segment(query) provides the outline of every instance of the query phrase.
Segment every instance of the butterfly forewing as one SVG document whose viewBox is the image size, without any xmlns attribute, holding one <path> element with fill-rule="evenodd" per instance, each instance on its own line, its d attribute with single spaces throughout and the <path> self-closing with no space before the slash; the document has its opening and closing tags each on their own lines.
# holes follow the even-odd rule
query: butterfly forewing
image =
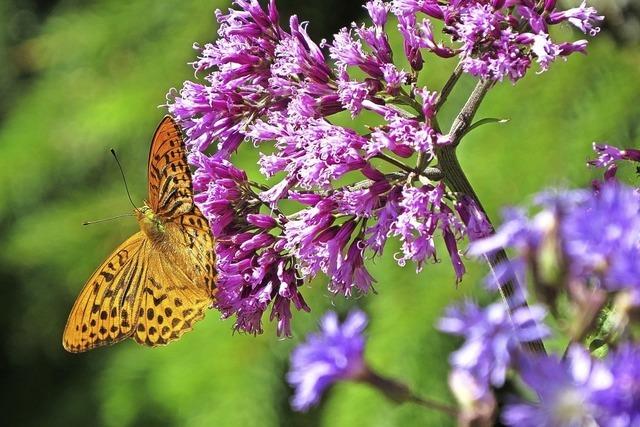
<svg viewBox="0 0 640 427">
<path fill-rule="evenodd" d="M 79 352 L 120 341 L 132 335 L 137 319 L 136 315 L 141 301 L 140 297 L 146 271 L 145 258 L 146 237 L 139 231 L 118 247 L 94 273 L 86 283 L 75 303 L 69 316 L 63 337 L 64 348 L 71 352 Z"/>
<path fill-rule="evenodd" d="M 212 249 L 214 243 L 212 235 L 207 221 L 198 208 L 195 206 L 192 212 L 181 216 L 175 220 L 178 224 L 178 228 L 184 232 L 180 233 L 182 243 L 191 257 L 191 262 L 194 263 L 194 268 L 201 277 L 200 283 L 204 283 L 211 297 L 215 296 L 217 273 L 215 266 L 215 254 Z"/>
<path fill-rule="evenodd" d="M 162 217 L 170 219 L 191 212 L 193 205 L 192 181 L 186 155 L 186 149 L 180 129 L 171 117 L 167 116 L 161 121 L 154 135 L 149 155 L 148 170 L 148 178 L 149 184 L 148 189 L 149 205 L 154 212 Z"/>
</svg>

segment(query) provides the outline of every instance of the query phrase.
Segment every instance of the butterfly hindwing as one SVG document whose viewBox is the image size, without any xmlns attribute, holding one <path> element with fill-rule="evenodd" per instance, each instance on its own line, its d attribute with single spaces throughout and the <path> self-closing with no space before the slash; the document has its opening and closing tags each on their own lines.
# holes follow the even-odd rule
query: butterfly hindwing
<svg viewBox="0 0 640 427">
<path fill-rule="evenodd" d="M 193 205 L 192 181 L 186 155 L 186 149 L 180 128 L 170 116 L 166 116 L 161 122 L 154 135 L 149 155 L 148 172 L 149 185 L 148 189 L 149 205 L 156 214 L 164 218 L 170 219 L 192 211 Z"/>
<path fill-rule="evenodd" d="M 156 253 L 149 261 L 149 272 L 146 279 L 146 284 L 143 290 L 134 337 L 137 342 L 149 346 L 163 345 L 178 338 L 186 332 L 192 329 L 194 323 L 204 317 L 204 312 L 211 304 L 211 299 L 208 291 L 196 283 L 201 278 L 194 274 L 194 270 L 175 262 L 165 254 Z"/>
<path fill-rule="evenodd" d="M 70 313 L 63 336 L 63 347 L 70 352 L 82 352 L 93 348 L 118 342 L 132 335 L 137 319 L 137 308 L 140 304 L 140 296 L 146 273 L 145 259 L 147 238 L 139 231 L 118 247 L 94 273 L 88 280 L 77 299 Z"/>
</svg>

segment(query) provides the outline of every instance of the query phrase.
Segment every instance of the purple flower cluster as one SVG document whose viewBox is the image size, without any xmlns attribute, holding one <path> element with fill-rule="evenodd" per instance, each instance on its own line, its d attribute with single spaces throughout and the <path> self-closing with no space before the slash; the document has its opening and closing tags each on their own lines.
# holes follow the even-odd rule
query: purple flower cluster
<svg viewBox="0 0 640 427">
<path fill-rule="evenodd" d="M 253 333 L 262 332 L 262 314 L 270 307 L 280 335 L 290 335 L 291 308 L 309 310 L 298 290 L 302 281 L 322 272 L 330 278 L 329 290 L 344 295 L 370 291 L 375 280 L 366 268 L 365 258 L 381 255 L 390 236 L 402 245 L 394 256 L 400 266 L 412 261 L 417 267 L 440 260 L 437 241 L 442 238 L 458 282 L 466 272 L 458 246 L 462 239 L 476 240 L 492 232 L 486 217 L 472 199 L 447 190 L 441 169 L 434 167 L 438 150 L 452 143 L 438 126 L 439 93 L 416 84 L 427 51 L 444 58 L 458 55 L 466 71 L 496 80 L 521 77 L 534 56 L 546 67 L 553 58 L 584 49 L 586 42 L 555 45 L 548 40 L 547 26 L 566 21 L 594 35 L 601 17 L 584 5 L 561 13 L 551 1 L 539 7 L 529 0 L 499 1 L 458 1 L 444 4 L 429 0 L 368 1 L 365 5 L 371 23 L 342 28 L 330 41 L 315 44 L 295 15 L 290 18 L 287 27 L 281 26 L 274 0 L 265 9 L 255 0 L 237 0 L 227 13 L 216 11 L 219 40 L 197 47 L 199 58 L 192 64 L 203 80 L 185 82 L 181 90 L 168 95 L 168 109 L 179 121 L 187 136 L 191 162 L 196 168 L 196 201 L 210 222 L 216 239 L 221 274 L 217 306 L 225 316 L 237 315 L 236 328 Z M 236 149 L 247 139 L 261 150 L 258 164 L 263 177 L 260 184 L 249 180 L 245 173 L 228 163 Z M 354 118 L 364 112 L 377 119 L 366 134 L 333 123 L 333 114 L 346 111 Z M 410 69 L 399 68 L 387 34 L 388 19 L 397 19 Z M 452 36 L 451 47 L 437 41 L 429 19 L 443 20 L 445 33 Z M 217 152 L 206 154 L 215 140 Z"/>
<path fill-rule="evenodd" d="M 318 403 L 324 391 L 332 384 L 341 380 L 356 379 L 365 374 L 367 370 L 364 360 L 365 339 L 363 333 L 367 323 L 366 315 L 359 311 L 353 311 L 341 325 L 338 321 L 338 317 L 335 312 L 327 312 L 321 322 L 321 332 L 317 334 L 310 334 L 305 342 L 297 347 L 291 354 L 291 367 L 286 379 L 296 390 L 291 402 L 293 408 L 299 411 L 303 411 Z"/>
<path fill-rule="evenodd" d="M 530 218 L 524 210 L 507 210 L 505 223 L 490 237 L 472 242 L 470 253 L 490 255 L 499 248 L 513 248 L 516 255 L 514 259 L 497 270 L 522 277 L 531 277 L 539 296 L 550 305 L 554 314 L 566 317 L 567 331 L 574 343 L 582 342 L 586 336 L 603 337 L 593 348 L 601 348 L 607 341 L 612 348 L 604 360 L 595 359 L 578 344 L 570 346 L 565 357 L 527 354 L 518 350 L 518 345 L 506 346 L 504 342 L 520 343 L 522 332 L 530 334 L 541 329 L 521 327 L 519 322 L 520 308 L 514 313 L 513 323 L 506 321 L 500 330 L 500 307 L 494 304 L 482 310 L 469 303 L 463 308 L 450 308 L 442 320 L 441 330 L 466 337 L 464 345 L 452 355 L 453 372 L 464 371 L 471 379 L 476 391 L 473 398 L 480 402 L 491 402 L 491 386 L 501 386 L 507 370 L 517 374 L 538 398 L 536 402 L 526 401 L 512 402 L 503 407 L 501 416 L 504 424 L 516 426 L 632 426 L 640 423 L 640 377 L 638 369 L 640 346 L 628 339 L 627 326 L 640 298 L 640 268 L 637 261 L 640 257 L 640 192 L 613 179 L 615 172 L 594 190 L 579 190 L 542 193 L 535 198 L 536 213 Z M 609 167 L 617 160 L 634 160 L 635 152 L 600 146 L 600 157 L 593 165 Z M 530 313 L 538 328 L 543 327 L 536 307 Z M 569 300 L 557 298 L 563 292 L 569 296 Z M 461 387 L 459 382 L 452 382 L 452 387 Z M 603 325 L 599 327 L 598 316 L 602 318 Z M 464 393 L 454 390 L 456 396 Z M 497 320 L 488 323 L 490 317 Z"/>
<path fill-rule="evenodd" d="M 532 0 L 493 0 L 489 1 L 463 0 L 443 3 L 431 0 L 394 0 L 391 10 L 399 19 L 399 28 L 403 35 L 405 51 L 414 70 L 420 70 L 422 65 L 421 49 L 429 50 L 440 57 L 460 56 L 464 70 L 473 75 L 498 81 L 508 76 L 514 82 L 523 77 L 534 59 L 539 64 L 541 71 L 546 71 L 556 58 L 565 57 L 575 52 L 584 52 L 587 44 L 586 39 L 574 42 L 554 43 L 550 38 L 549 27 L 566 21 L 584 33 L 593 36 L 599 32 L 599 24 L 604 17 L 598 15 L 596 10 L 583 3 L 578 7 L 563 11 L 556 9 L 556 1 L 536 2 Z M 418 20 L 417 13 L 444 22 L 444 33 L 449 34 L 453 43 L 452 47 L 445 47 L 435 42 L 429 19 Z"/>
<path fill-rule="evenodd" d="M 270 232 L 283 227 L 284 216 L 276 217 L 259 213 L 261 202 L 255 193 L 245 173 L 224 160 L 219 160 L 195 153 L 190 160 L 199 166 L 194 175 L 195 202 L 207 212 L 216 241 L 217 266 L 220 274 L 215 304 L 225 317 L 237 315 L 236 329 L 256 334 L 262 332 L 262 314 L 272 305 L 271 318 L 277 320 L 278 335 L 290 335 L 291 303 L 299 310 L 310 311 L 298 289 L 303 281 L 297 277 L 293 259 L 286 255 L 284 240 Z"/>
</svg>

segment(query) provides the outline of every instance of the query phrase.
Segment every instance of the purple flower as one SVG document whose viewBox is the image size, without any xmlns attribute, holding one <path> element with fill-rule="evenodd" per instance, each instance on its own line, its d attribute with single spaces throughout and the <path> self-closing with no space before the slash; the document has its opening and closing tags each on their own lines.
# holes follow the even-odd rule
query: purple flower
<svg viewBox="0 0 640 427">
<path fill-rule="evenodd" d="M 636 344 L 625 343 L 608 355 L 604 362 L 614 377 L 610 388 L 596 391 L 591 398 L 598 407 L 598 421 L 604 426 L 620 427 L 640 425 L 640 347 Z"/>
<path fill-rule="evenodd" d="M 377 220 L 375 223 L 366 230 L 366 235 L 369 236 L 366 242 L 369 248 L 376 254 L 381 255 L 385 244 L 391 232 L 391 227 L 395 222 L 400 212 L 398 203 L 400 195 L 400 188 L 396 187 L 387 194 L 386 201 L 383 208 L 378 211 Z"/>
<path fill-rule="evenodd" d="M 408 60 L 413 70 L 417 71 L 421 70 L 424 62 L 422 54 L 420 49 L 421 43 L 416 26 L 416 19 L 415 14 L 405 14 L 397 8 L 394 12 L 397 16 L 399 21 L 398 28 L 403 37 L 404 53 Z"/>
<path fill-rule="evenodd" d="M 249 133 L 256 142 L 276 141 L 277 152 L 269 156 L 265 156 L 261 161 L 262 168 L 269 176 L 281 171 L 287 172 L 290 181 L 295 180 L 295 184 L 307 190 L 318 187 L 323 188 L 329 188 L 332 181 L 351 171 L 363 168 L 366 163 L 360 151 L 365 142 L 364 138 L 352 130 L 334 125 L 323 119 L 310 119 L 293 118 L 280 113 L 270 115 L 268 122 L 258 122 Z"/>
<path fill-rule="evenodd" d="M 330 291 L 336 293 L 341 293 L 347 296 L 351 296 L 353 287 L 363 294 L 367 294 L 375 281 L 366 268 L 364 264 L 363 256 L 364 248 L 363 242 L 359 239 L 355 239 L 350 246 L 346 257 L 341 260 L 340 265 L 332 276 L 332 280 L 328 287 Z"/>
<path fill-rule="evenodd" d="M 199 154 L 191 159 L 199 166 L 194 175 L 194 189 L 200 192 L 195 196 L 195 201 L 209 221 L 216 241 L 217 266 L 220 274 L 215 304 L 225 317 L 236 316 L 235 329 L 255 334 L 262 332 L 262 318 L 265 311 L 271 306 L 270 318 L 277 320 L 277 334 L 290 336 L 291 303 L 299 310 L 309 310 L 298 289 L 303 281 L 297 277 L 293 260 L 285 252 L 282 238 L 270 233 L 271 229 L 282 228 L 287 219 L 283 217 L 276 218 L 259 212 L 261 202 L 252 190 L 245 173 L 228 162 Z"/>
<path fill-rule="evenodd" d="M 377 57 L 369 53 L 366 53 L 362 45 L 361 41 L 354 38 L 353 32 L 346 28 L 342 28 L 334 37 L 333 43 L 329 47 L 330 57 L 335 60 L 338 66 L 356 66 L 369 75 L 374 78 L 382 78 L 381 66 L 385 63 L 381 61 Z"/>
<path fill-rule="evenodd" d="M 421 49 L 426 49 L 442 57 L 460 55 L 464 71 L 477 76 L 495 80 L 503 80 L 506 76 L 515 82 L 524 76 L 534 57 L 541 66 L 541 71 L 545 71 L 557 56 L 566 56 L 577 51 L 583 51 L 586 41 L 582 41 L 578 44 L 566 43 L 556 44 L 549 39 L 548 26 L 568 21 L 583 31 L 593 36 L 599 31 L 598 26 L 602 19 L 594 9 L 583 4 L 579 7 L 565 11 L 554 11 L 555 2 L 547 3 L 544 14 L 534 6 L 534 2 L 497 0 L 490 2 L 468 1 L 451 2 L 442 4 L 434 1 L 410 0 L 394 0 L 390 10 L 398 17 L 400 31 L 404 39 L 405 54 L 414 70 L 420 70 L 423 63 Z M 445 33 L 450 34 L 453 42 L 461 44 L 459 48 L 446 47 L 435 42 L 429 20 L 418 21 L 417 16 L 418 11 L 445 23 Z"/>
<path fill-rule="evenodd" d="M 219 39 L 200 48 L 200 58 L 193 64 L 198 73 L 207 72 L 204 84 L 186 81 L 180 93 L 170 92 L 167 108 L 180 122 L 190 141 L 189 147 L 202 152 L 214 141 L 219 141 L 216 158 L 228 158 L 245 138 L 245 129 L 257 119 L 271 112 L 286 110 L 289 104 L 288 98 L 300 97 L 314 100 L 313 105 L 306 105 L 316 114 L 320 112 L 332 113 L 339 111 L 336 96 L 329 83 L 333 77 L 320 48 L 309 38 L 303 25 L 293 16 L 290 21 L 290 34 L 280 27 L 274 0 L 270 1 L 265 12 L 256 0 L 238 0 L 233 3 L 240 10 L 230 9 L 227 15 L 217 10 L 216 15 L 220 27 L 218 31 Z"/>
<path fill-rule="evenodd" d="M 469 6 L 462 8 L 459 17 L 460 21 L 455 25 L 456 29 L 456 35 L 460 38 L 463 45 L 462 50 L 470 54 L 476 49 L 476 45 L 491 37 L 499 36 L 501 31 L 500 26 L 506 17 L 499 12 L 496 12 L 490 4 L 485 4 L 473 2 L 469 2 Z"/>
<path fill-rule="evenodd" d="M 372 216 L 374 211 L 382 205 L 382 199 L 381 195 L 388 192 L 391 187 L 387 180 L 382 180 L 374 183 L 369 187 L 365 189 L 347 189 L 336 192 L 335 198 L 338 204 L 338 211 L 345 214 L 349 214 L 364 218 Z"/>
<path fill-rule="evenodd" d="M 604 144 L 598 144 L 594 143 L 593 146 L 594 151 L 598 154 L 597 158 L 588 162 L 590 166 L 606 168 L 605 175 L 605 179 L 608 180 L 614 177 L 617 171 L 617 161 L 624 160 L 628 160 L 636 162 L 640 162 L 640 150 L 634 149 L 620 149 L 616 147 Z"/>
<path fill-rule="evenodd" d="M 436 254 L 435 239 L 436 232 L 441 231 L 448 251 L 451 257 L 458 282 L 465 271 L 458 253 L 457 243 L 464 231 L 464 227 L 461 221 L 447 205 L 444 201 L 444 186 L 440 184 L 436 186 L 425 185 L 420 188 L 405 186 L 402 190 L 398 203 L 398 209 L 388 213 L 394 216 L 395 220 L 389 224 L 389 231 L 384 234 L 398 236 L 402 243 L 401 250 L 395 257 L 399 265 L 404 266 L 408 260 L 416 262 L 418 272 L 428 259 L 437 260 Z M 375 228 L 374 242 L 376 251 L 381 247 L 377 240 L 383 239 L 381 223 Z M 387 212 L 383 211 L 385 215 L 383 223 L 388 222 Z"/>
<path fill-rule="evenodd" d="M 321 322 L 321 333 L 311 334 L 307 337 L 307 341 L 295 348 L 291 356 L 291 366 L 286 378 L 289 384 L 295 388 L 295 393 L 291 401 L 292 406 L 295 410 L 304 411 L 318 403 L 324 391 L 333 383 L 343 380 L 356 379 L 365 374 L 367 370 L 363 356 L 365 344 L 363 333 L 367 323 L 366 315 L 360 311 L 353 311 L 341 325 L 335 312 L 327 312 Z"/>
<path fill-rule="evenodd" d="M 519 371 L 523 380 L 537 395 L 540 400 L 536 403 L 515 403 L 505 406 L 502 415 L 502 421 L 508 425 L 521 427 L 552 427 L 597 426 L 596 418 L 598 410 L 593 400 L 595 393 L 609 388 L 614 380 L 609 370 L 600 362 L 592 359 L 586 351 L 575 345 L 569 349 L 567 360 L 563 361 L 553 356 L 522 358 Z"/>
<path fill-rule="evenodd" d="M 456 203 L 455 208 L 459 215 L 462 221 L 467 226 L 467 231 L 470 241 L 473 241 L 490 236 L 493 232 L 493 228 L 487 217 L 473 200 L 467 196 L 465 196 Z"/>
<path fill-rule="evenodd" d="M 363 101 L 369 97 L 373 88 L 365 82 L 359 82 L 354 80 L 350 80 L 346 70 L 346 66 L 339 67 L 338 78 L 338 94 L 341 104 L 350 112 L 353 118 L 363 109 Z"/>
<path fill-rule="evenodd" d="M 552 43 L 548 34 L 537 34 L 532 36 L 531 50 L 536 56 L 537 62 L 540 64 L 541 72 L 547 70 L 552 62 L 559 56 L 561 56 L 562 52 L 561 48 L 556 44 Z"/>
<path fill-rule="evenodd" d="M 479 387 L 500 386 L 504 383 L 507 370 L 512 364 L 520 344 L 542 338 L 547 335 L 547 329 L 541 324 L 546 312 L 540 307 L 531 307 L 527 309 L 519 309 L 509 315 L 503 303 L 495 303 L 485 308 L 481 308 L 468 300 L 459 306 L 449 306 L 437 325 L 441 331 L 454 335 L 464 336 L 465 341 L 460 349 L 451 354 L 450 363 L 454 368 L 468 371 L 475 379 Z"/>
<path fill-rule="evenodd" d="M 389 8 L 389 4 L 379 0 L 370 0 L 363 6 L 367 11 L 372 20 L 373 26 L 368 27 L 363 24 L 358 28 L 355 24 L 351 24 L 360 38 L 371 48 L 374 56 L 382 64 L 388 64 L 392 62 L 392 54 L 391 49 L 385 29 L 385 25 L 388 17 Z"/>
<path fill-rule="evenodd" d="M 592 7 L 586 7 L 586 1 L 583 1 L 579 7 L 570 9 L 563 11 L 555 11 L 549 15 L 548 22 L 552 24 L 556 24 L 566 20 L 573 25 L 581 30 L 584 33 L 594 36 L 601 30 L 598 26 L 604 19 L 604 17 L 597 14 L 597 11 Z"/>
<path fill-rule="evenodd" d="M 394 95 L 398 93 L 403 84 L 406 84 L 408 79 L 408 75 L 406 71 L 398 69 L 393 63 L 388 63 L 381 66 L 384 80 L 386 83 L 386 92 L 392 95 Z"/>
<path fill-rule="evenodd" d="M 228 14 L 217 11 L 216 16 L 220 26 L 218 32 L 220 39 L 214 44 L 208 44 L 203 47 L 195 46 L 200 52 L 200 58 L 193 64 L 198 72 L 212 71 L 206 78 L 208 85 L 186 82 L 179 94 L 172 93 L 169 97 L 168 109 L 180 122 L 190 141 L 190 146 L 201 152 L 215 140 L 220 140 L 217 156 L 225 159 L 237 148 L 244 138 L 242 129 L 249 122 L 252 115 L 259 114 L 262 109 L 257 104 L 266 105 L 273 101 L 264 95 L 269 84 L 270 72 L 270 65 L 273 60 L 276 47 L 283 35 L 283 31 L 278 25 L 278 18 L 274 0 L 270 2 L 268 11 L 263 11 L 256 0 L 239 0 L 234 3 L 243 10 L 230 9 Z"/>
<path fill-rule="evenodd" d="M 335 236 L 337 230 L 331 227 L 335 219 L 332 214 L 334 207 L 333 200 L 321 199 L 312 206 L 299 212 L 297 216 L 288 221 L 284 230 L 285 247 L 301 262 L 299 268 L 303 276 L 313 276 L 326 267 L 326 242 Z"/>
</svg>

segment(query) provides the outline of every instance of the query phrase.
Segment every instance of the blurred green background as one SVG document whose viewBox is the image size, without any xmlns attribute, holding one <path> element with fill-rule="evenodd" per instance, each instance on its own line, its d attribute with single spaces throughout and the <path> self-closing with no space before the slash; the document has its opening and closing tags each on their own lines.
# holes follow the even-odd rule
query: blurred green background
<svg viewBox="0 0 640 427">
<path fill-rule="evenodd" d="M 379 293 L 349 302 L 329 295 L 321 278 L 303 289 L 313 312 L 295 314 L 293 340 L 278 340 L 270 326 L 262 337 L 232 334 L 232 321 L 221 321 L 214 311 L 191 332 L 167 348 L 147 349 L 128 342 L 74 356 L 62 350 L 61 336 L 68 312 L 85 279 L 114 247 L 138 227 L 131 218 L 83 228 L 81 222 L 129 212 L 130 208 L 109 148 L 118 149 L 135 201 L 145 198 L 146 160 L 151 133 L 164 113 L 165 92 L 194 75 L 187 63 L 195 58 L 191 43 L 211 41 L 215 34 L 213 10 L 229 6 L 225 1 L 176 0 L 121 2 L 102 0 L 80 1 L 0 0 L 0 261 L 0 359 L 2 386 L 0 417 L 1 425 L 208 426 L 426 426 L 452 425 L 451 420 L 413 405 L 396 406 L 363 385 L 341 384 L 330 390 L 322 405 L 306 414 L 293 413 L 288 406 L 291 391 L 284 381 L 290 349 L 315 326 L 323 311 L 332 307 L 344 314 L 355 304 L 371 314 L 367 359 L 381 372 L 407 382 L 421 394 L 447 401 L 453 400 L 446 387 L 447 355 L 458 343 L 434 331 L 433 325 L 446 303 L 472 294 L 480 298 L 484 266 L 469 263 L 470 273 L 457 289 L 447 258 L 416 276 L 413 267 L 398 268 L 391 258 L 394 248 L 371 266 Z M 524 202 L 534 192 L 548 185 L 585 186 L 596 174 L 584 167 L 593 140 L 627 146 L 640 145 L 640 53 L 632 38 L 605 31 L 591 46 L 588 55 L 557 62 L 547 74 L 531 74 L 516 86 L 502 82 L 489 94 L 477 117 L 509 117 L 508 125 L 482 127 L 466 138 L 460 153 L 462 163 L 493 218 L 497 218 L 500 206 Z M 279 1 L 283 22 L 291 12 L 311 21 L 310 31 L 317 41 L 361 15 L 360 2 L 297 2 Z M 454 64 L 429 58 L 424 70 L 431 89 L 439 88 Z M 444 113 L 450 119 L 474 84 L 466 77 L 454 92 Z M 242 150 L 242 164 L 255 166 L 256 152 Z M 577 35 L 565 28 L 560 37 L 573 38 Z"/>
</svg>

